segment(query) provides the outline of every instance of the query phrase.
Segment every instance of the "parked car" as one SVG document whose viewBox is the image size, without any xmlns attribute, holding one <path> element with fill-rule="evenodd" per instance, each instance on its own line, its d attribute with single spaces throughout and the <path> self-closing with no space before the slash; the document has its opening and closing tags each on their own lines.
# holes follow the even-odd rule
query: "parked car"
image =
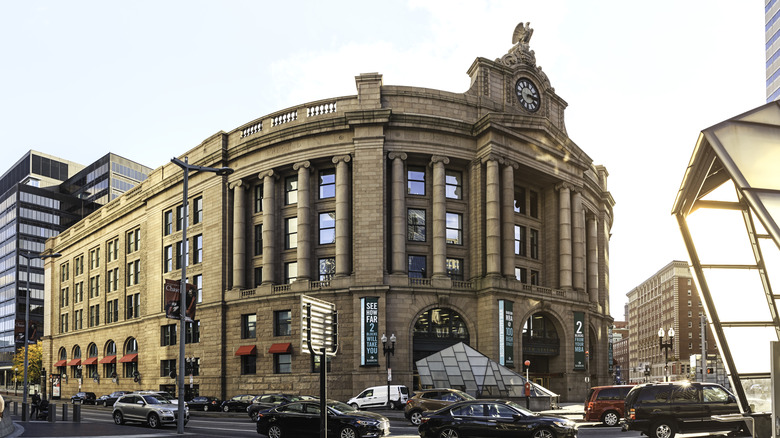
<svg viewBox="0 0 780 438">
<path fill-rule="evenodd" d="M 627 395 L 625 401 L 626 418 L 622 430 L 635 430 L 654 438 L 673 438 L 676 433 L 726 432 L 744 432 L 746 428 L 744 422 L 720 422 L 711 418 L 716 415 L 739 414 L 739 409 L 735 396 L 719 384 L 681 381 L 683 382 L 649 383 L 635 386 Z"/>
<path fill-rule="evenodd" d="M 79 392 L 71 397 L 72 404 L 96 404 L 96 397 L 95 393 L 91 392 Z"/>
<path fill-rule="evenodd" d="M 307 401 L 297 401 L 259 412 L 257 424 L 257 433 L 271 437 L 285 437 L 318 436 L 321 412 L 319 399 Z M 377 413 L 360 411 L 342 402 L 331 400 L 327 402 L 327 416 L 328 436 L 343 438 L 372 437 L 380 437 L 389 435 L 390 427 L 388 418 Z"/>
<path fill-rule="evenodd" d="M 453 389 L 441 388 L 439 389 L 427 389 L 415 392 L 412 398 L 409 398 L 404 408 L 404 415 L 413 425 L 418 426 L 420 425 L 423 411 L 435 411 L 458 401 L 471 400 L 475 398 L 464 392 Z"/>
<path fill-rule="evenodd" d="M 158 428 L 165 424 L 176 423 L 178 416 L 178 405 L 173 403 L 168 399 L 159 395 L 130 393 L 122 396 L 115 402 L 112 414 L 114 421 L 117 425 L 123 424 L 127 421 L 137 421 L 146 423 L 152 428 Z M 184 424 L 186 425 L 189 420 L 189 410 L 185 405 L 184 412 Z"/>
<path fill-rule="evenodd" d="M 484 436 L 510 436 L 516 438 L 573 438 L 577 437 L 576 424 L 571 420 L 559 417 L 542 415 L 528 410 L 514 402 L 505 400 L 470 400 L 455 403 L 433 412 L 423 413 L 422 422 L 418 428 L 421 438 Z"/>
<path fill-rule="evenodd" d="M 300 396 L 282 393 L 275 393 L 273 394 L 264 394 L 255 397 L 247 408 L 247 412 L 252 421 L 257 421 L 257 416 L 260 411 L 276 407 L 282 404 L 295 401 L 310 400 L 314 398 L 307 396 Z"/>
<path fill-rule="evenodd" d="M 598 421 L 610 427 L 619 425 L 619 420 L 624 417 L 624 408 L 625 398 L 628 393 L 633 387 L 633 385 L 616 385 L 612 386 L 606 386 L 592 387 L 589 392 L 585 400 L 584 411 L 584 420 L 592 422 Z"/>
<path fill-rule="evenodd" d="M 365 389 L 358 395 L 350 399 L 347 403 L 357 409 L 376 407 L 387 406 L 389 400 L 391 409 L 400 409 L 408 402 L 409 391 L 407 387 L 402 385 L 389 385 L 390 392 L 388 401 L 388 385 L 370 387 Z"/>
<path fill-rule="evenodd" d="M 215 397 L 205 396 L 198 396 L 186 402 L 190 409 L 197 410 L 208 411 L 212 410 L 215 411 L 220 410 L 222 404 L 221 400 Z"/>
<path fill-rule="evenodd" d="M 256 395 L 243 394 L 232 397 L 230 400 L 223 401 L 221 405 L 221 410 L 224 412 L 234 411 L 241 412 L 245 412 L 249 406 Z"/>
<path fill-rule="evenodd" d="M 96 399 L 96 404 L 102 405 L 105 406 L 104 404 L 104 400 L 105 400 L 110 396 L 108 395 L 102 395 Z"/>
<path fill-rule="evenodd" d="M 117 399 L 126 394 L 130 392 L 128 391 L 115 391 L 110 394 L 104 397 L 107 397 L 101 401 L 97 402 L 100 404 L 105 407 L 113 406 Z"/>
</svg>

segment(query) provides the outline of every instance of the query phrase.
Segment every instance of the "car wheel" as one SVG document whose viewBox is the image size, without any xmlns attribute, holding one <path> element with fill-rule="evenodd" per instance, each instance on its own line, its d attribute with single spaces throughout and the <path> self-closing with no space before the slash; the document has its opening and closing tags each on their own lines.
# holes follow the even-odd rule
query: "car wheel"
<svg viewBox="0 0 780 438">
<path fill-rule="evenodd" d="M 209 407 L 208 405 L 204 405 L 203 407 L 203 411 L 205 412 L 209 411 Z"/>
<path fill-rule="evenodd" d="M 555 438 L 555 434 L 551 430 L 544 428 L 536 430 L 532 436 L 534 438 Z"/>
<path fill-rule="evenodd" d="M 268 429 L 267 437 L 271 438 L 282 438 L 283 434 L 281 428 L 277 425 L 271 425 Z"/>
<path fill-rule="evenodd" d="M 358 410 L 360 409 L 357 403 L 352 403 L 351 405 L 354 409 L 358 409 Z"/>
<path fill-rule="evenodd" d="M 459 436 L 458 432 L 454 429 L 448 428 L 444 428 L 439 434 L 439 438 L 458 438 Z"/>
<path fill-rule="evenodd" d="M 151 413 L 153 414 L 150 414 L 147 421 L 149 426 L 150 427 L 154 429 L 155 429 L 160 427 L 160 420 L 157 414 Z"/>
<path fill-rule="evenodd" d="M 418 410 L 417 410 L 410 412 L 410 416 L 409 418 L 411 423 L 415 426 L 419 426 L 421 423 L 422 416 L 422 412 Z"/>
<path fill-rule="evenodd" d="M 665 420 L 655 422 L 651 429 L 649 434 L 651 438 L 673 438 L 676 433 L 674 426 L 672 422 Z"/>
<path fill-rule="evenodd" d="M 118 412 L 114 412 L 113 417 L 115 424 L 120 425 L 124 424 L 124 421 L 123 416 L 121 412 L 117 411 Z"/>
<path fill-rule="evenodd" d="M 603 424 L 607 426 L 612 427 L 617 425 L 619 420 L 619 416 L 617 412 L 613 411 L 608 411 L 603 414 L 602 419 Z"/>
<path fill-rule="evenodd" d="M 107 401 L 105 399 L 103 402 L 103 407 L 107 407 L 108 405 Z"/>
<path fill-rule="evenodd" d="M 249 414 L 249 415 L 251 419 L 253 422 L 257 422 L 258 420 L 259 414 L 258 416 L 258 411 L 254 411 Z"/>
<path fill-rule="evenodd" d="M 345 426 L 340 432 L 339 434 L 339 438 L 359 438 L 359 436 L 357 432 L 357 430 L 350 426 Z"/>
<path fill-rule="evenodd" d="M 223 412 L 229 412 L 230 408 L 229 410 L 229 406 L 223 406 L 222 409 Z"/>
</svg>

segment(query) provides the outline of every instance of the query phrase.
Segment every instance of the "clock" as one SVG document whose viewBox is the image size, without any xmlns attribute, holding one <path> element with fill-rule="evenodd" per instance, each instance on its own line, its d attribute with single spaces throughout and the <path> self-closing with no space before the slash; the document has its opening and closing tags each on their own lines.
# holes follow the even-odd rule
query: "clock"
<svg viewBox="0 0 780 438">
<path fill-rule="evenodd" d="M 520 78 L 516 84 L 516 92 L 519 101 L 523 108 L 530 112 L 536 112 L 540 106 L 540 94 L 537 88 L 532 81 L 526 78 Z"/>
</svg>

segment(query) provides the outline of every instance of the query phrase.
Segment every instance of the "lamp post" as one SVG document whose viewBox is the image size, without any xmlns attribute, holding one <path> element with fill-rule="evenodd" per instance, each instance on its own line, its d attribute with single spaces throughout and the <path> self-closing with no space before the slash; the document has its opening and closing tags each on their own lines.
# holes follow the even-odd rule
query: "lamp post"
<svg viewBox="0 0 780 438">
<path fill-rule="evenodd" d="M 18 368 L 16 367 L 14 367 L 14 382 L 15 396 L 19 395 L 18 394 L 18 390 L 17 379 Z"/>
<path fill-rule="evenodd" d="M 388 339 L 383 332 L 381 339 L 383 346 L 383 352 L 385 356 L 386 360 L 387 376 L 387 405 L 390 410 L 392 407 L 390 396 L 390 385 L 392 378 L 390 366 L 390 356 L 394 354 L 394 349 L 396 341 L 396 336 L 393 334 L 391 334 L 390 341 L 391 346 L 387 346 Z"/>
<path fill-rule="evenodd" d="M 179 365 L 178 382 L 179 386 L 178 397 L 178 405 L 177 434 L 184 434 L 184 386 L 185 364 L 186 296 L 186 273 L 187 261 L 183 260 L 181 273 L 179 316 L 180 321 L 179 334 L 179 355 L 178 360 Z M 220 176 L 224 176 L 232 174 L 234 170 L 228 167 L 214 168 L 188 164 L 188 157 L 185 156 L 184 161 L 174 157 L 170 161 L 183 169 L 183 203 L 182 208 L 183 212 L 182 225 L 182 257 L 187 257 L 187 253 L 188 199 L 188 177 L 190 171 L 211 172 Z"/>
<path fill-rule="evenodd" d="M 62 255 L 58 253 L 46 254 L 36 254 L 20 251 L 18 254 L 26 259 L 26 290 L 25 307 L 24 330 L 24 352 L 23 375 L 23 389 L 22 412 L 22 421 L 27 421 L 27 414 L 26 410 L 27 406 L 28 386 L 28 351 L 29 319 L 30 297 L 30 260 L 37 259 L 56 258 Z"/>
<path fill-rule="evenodd" d="M 669 349 L 673 349 L 673 342 L 675 333 L 673 328 L 670 328 L 668 332 L 669 338 L 669 342 L 664 342 L 665 330 L 661 327 L 658 332 L 660 349 L 664 350 L 665 356 L 665 362 L 664 373 L 665 381 L 668 382 L 669 381 L 668 374 L 668 353 Z"/>
</svg>

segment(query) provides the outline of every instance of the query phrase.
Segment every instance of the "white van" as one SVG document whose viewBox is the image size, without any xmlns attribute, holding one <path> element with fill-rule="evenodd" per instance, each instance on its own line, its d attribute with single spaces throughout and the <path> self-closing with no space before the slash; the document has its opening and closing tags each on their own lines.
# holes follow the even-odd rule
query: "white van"
<svg viewBox="0 0 780 438">
<path fill-rule="evenodd" d="M 373 407 L 382 407 L 387 406 L 388 400 L 388 385 L 367 388 L 358 395 L 351 399 L 346 403 L 358 409 Z M 402 409 L 409 397 L 409 391 L 407 387 L 402 385 L 389 385 L 390 395 L 389 397 L 391 409 Z"/>
</svg>

